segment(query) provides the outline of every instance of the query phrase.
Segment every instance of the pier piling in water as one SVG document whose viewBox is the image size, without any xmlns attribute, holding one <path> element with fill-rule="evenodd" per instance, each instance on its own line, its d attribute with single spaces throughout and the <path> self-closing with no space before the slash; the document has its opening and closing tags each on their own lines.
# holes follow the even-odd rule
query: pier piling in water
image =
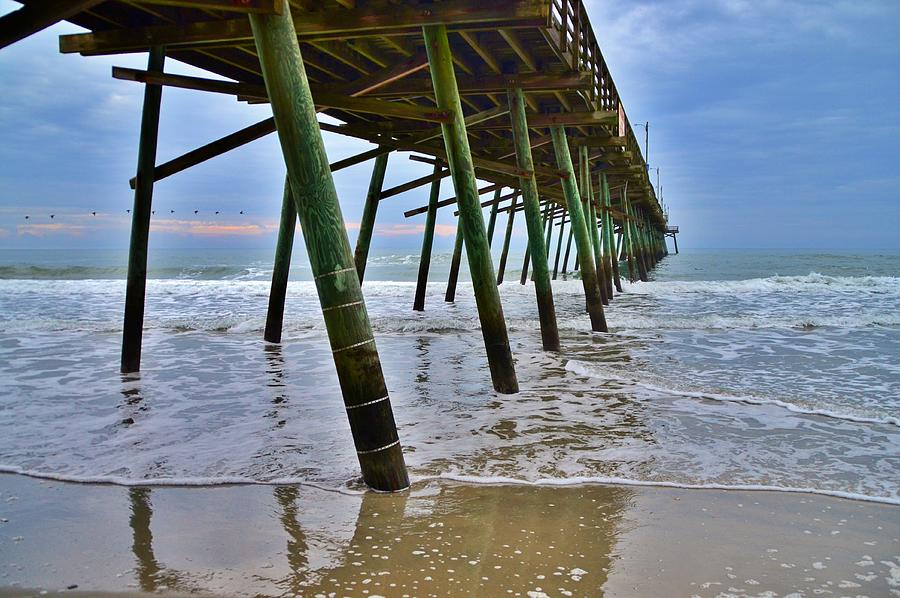
<svg viewBox="0 0 900 598">
<path fill-rule="evenodd" d="M 264 335 L 265 341 L 273 343 L 280 343 L 282 338 L 284 311 L 293 245 L 297 220 L 297 213 L 289 179 L 286 177 L 273 269 Z"/>
<path fill-rule="evenodd" d="M 626 261 L 630 281 L 647 280 L 649 273 L 668 253 L 665 239 L 671 235 L 677 255 L 677 227 L 671 227 L 649 178 L 647 164 L 599 47 L 582 0 L 504 0 L 499 4 L 396 0 L 388 5 L 327 0 L 312 4 L 274 0 L 263 2 L 93 0 L 47 11 L 38 26 L 20 20 L 5 42 L 12 43 L 62 18 L 89 31 L 60 37 L 61 52 L 103 56 L 150 51 L 147 70 L 113 67 L 114 78 L 145 84 L 131 231 L 120 371 L 140 370 L 149 233 L 154 183 L 277 131 L 287 171 L 265 330 L 265 341 L 280 342 L 294 233 L 299 219 L 363 476 L 373 489 L 396 490 L 407 486 L 408 480 L 388 394 L 361 290 L 379 201 L 430 183 L 429 203 L 404 215 L 426 214 L 413 310 L 423 311 L 438 209 L 456 203 L 459 217 L 445 301 L 454 302 L 463 250 L 467 256 L 493 387 L 501 393 L 517 392 L 518 384 L 497 284 L 505 278 L 516 211 L 523 210 L 528 236 L 520 282 L 525 285 L 532 269 L 544 350 L 560 349 L 549 265 L 554 223 L 559 220 L 552 278 L 557 278 L 564 234 L 569 233 L 561 270 L 566 275 L 573 242 L 592 330 L 607 330 L 603 305 L 622 292 L 620 261 Z M 227 95 L 248 103 L 270 103 L 274 116 L 208 143 L 161 164 L 155 164 L 162 87 L 166 86 Z M 355 248 L 351 251 L 331 172 L 374 158 L 375 162 Z M 412 159 L 434 165 L 434 173 L 382 191 L 389 152 L 413 152 Z M 374 148 L 328 165 L 321 131 L 367 140 Z M 499 212 L 509 217 L 499 267 L 495 275 L 490 251 Z M 216 74 L 217 78 L 179 75 L 162 70 L 167 57 Z M 440 179 L 451 176 L 456 197 L 439 200 Z M 478 194 L 491 191 L 494 199 L 481 205 Z M 487 231 L 481 208 L 491 206 Z M 577 177 L 572 153 L 578 151 Z M 476 179 L 490 184 L 477 190 Z"/>
<path fill-rule="evenodd" d="M 460 213 L 459 222 L 464 242 L 492 379 L 495 390 L 502 393 L 518 393 L 518 385 L 499 294 L 496 283 L 478 195 L 475 175 L 447 32 L 446 25 L 430 25 L 422 28 L 437 107 L 450 113 L 449 122 L 441 122 L 444 143 Z"/>
<path fill-rule="evenodd" d="M 413 310 L 418 311 L 424 311 L 427 283 L 433 245 L 434 230 L 436 225 L 437 205 L 439 198 L 441 179 L 437 177 L 432 181 L 421 252 Z M 435 163 L 434 172 L 435 177 L 442 169 L 441 163 Z"/>
<path fill-rule="evenodd" d="M 251 14 L 249 18 L 268 96 L 270 101 L 298 215 L 307 224 L 302 231 L 318 293 L 335 364 L 364 480 L 372 489 L 394 491 L 408 488 L 409 482 L 378 353 L 365 306 L 358 277 L 320 131 L 315 108 L 289 7 L 285 2 L 281 14 Z"/>
<path fill-rule="evenodd" d="M 127 279 L 120 369 L 122 373 L 132 373 L 140 370 L 146 288 L 147 260 L 154 180 L 162 91 L 162 86 L 149 84 L 145 86 L 139 144 L 138 163 L 134 196 Z M 165 48 L 157 45 L 149 51 L 148 71 L 162 71 L 165 60 Z"/>
<path fill-rule="evenodd" d="M 560 125 L 550 127 L 556 156 L 557 165 L 563 175 L 561 179 L 578 252 L 582 281 L 593 332 L 608 332 L 600 290 L 595 269 L 591 259 L 592 253 L 591 243 L 581 203 L 581 198 L 577 187 L 575 173 L 565 131 Z"/>
<path fill-rule="evenodd" d="M 360 223 L 360 227 L 354 257 L 355 264 L 361 285 L 363 282 L 367 260 L 378 207 L 381 199 L 381 193 L 387 165 L 389 153 L 385 153 L 376 157 L 365 202 L 364 209 Z M 436 171 L 435 176 L 439 175 Z"/>
</svg>

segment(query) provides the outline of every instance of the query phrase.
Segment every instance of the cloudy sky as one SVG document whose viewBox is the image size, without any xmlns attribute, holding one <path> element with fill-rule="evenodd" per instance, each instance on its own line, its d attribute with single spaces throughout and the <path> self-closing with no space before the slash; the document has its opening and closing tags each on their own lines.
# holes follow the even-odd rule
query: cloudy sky
<svg viewBox="0 0 900 598">
<path fill-rule="evenodd" d="M 683 247 L 836 248 L 900 248 L 900 3 L 895 0 L 719 0 L 587 0 L 592 23 L 633 123 L 650 120 L 650 163 L 660 169 L 663 194 Z M 57 35 L 79 30 L 62 23 L 0 52 L 0 248 L 126 247 L 132 194 L 127 182 L 135 170 L 142 86 L 110 78 L 111 65 L 146 68 L 146 55 L 86 58 L 57 53 Z M 268 137 L 156 184 L 154 247 L 273 247 L 285 168 L 274 136 Z M 158 157 L 161 162 L 270 115 L 267 106 L 246 106 L 226 97 L 168 88 L 164 92 Z M 404 219 L 402 211 L 427 203 L 427 187 L 386 200 L 380 205 L 374 247 L 418 248 L 423 217 Z M 370 162 L 338 173 L 336 183 L 350 233 L 360 216 L 371 167 Z M 385 185 L 390 187 L 431 171 L 401 154 L 392 156 Z M 368 149 L 365 143 L 332 135 L 325 136 L 332 161 Z M 440 214 L 437 247 L 450 247 L 455 224 L 450 209 Z M 169 60 L 167 71 L 203 75 L 199 71 Z M 18 3 L 0 0 L 0 14 L 16 9 Z M 441 197 L 453 195 L 448 180 Z"/>
</svg>

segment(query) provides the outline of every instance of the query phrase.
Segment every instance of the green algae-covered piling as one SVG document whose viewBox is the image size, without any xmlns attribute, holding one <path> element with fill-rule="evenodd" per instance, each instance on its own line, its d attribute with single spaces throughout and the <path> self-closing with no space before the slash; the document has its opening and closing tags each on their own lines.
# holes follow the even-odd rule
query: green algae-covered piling
<svg viewBox="0 0 900 598">
<path fill-rule="evenodd" d="M 580 262 L 581 276 L 592 327 L 593 331 L 608 332 L 596 271 L 590 258 L 592 254 L 591 243 L 584 216 L 573 165 L 564 128 L 556 125 L 550 128 L 558 167 L 563 174 L 561 181 L 565 195 Z"/>
<path fill-rule="evenodd" d="M 516 211 L 516 202 L 518 198 L 518 193 L 515 193 L 511 201 L 504 238 L 500 259 L 498 266 L 497 279 L 497 285 L 501 285 L 504 279 L 504 275 L 514 224 L 514 219 Z"/>
<path fill-rule="evenodd" d="M 377 349 L 363 299 L 358 276 L 333 182 L 289 6 L 284 2 L 281 14 L 251 14 L 249 18 L 268 97 L 270 101 L 298 215 L 306 225 L 302 231 L 323 314 L 335 364 L 364 480 L 372 488 L 384 491 L 396 491 L 410 486 Z"/>
<path fill-rule="evenodd" d="M 377 212 L 387 165 L 389 152 L 376 157 L 374 166 L 366 198 L 354 255 L 354 259 L 360 281 L 362 285 Z"/>
<path fill-rule="evenodd" d="M 431 187 L 421 252 L 417 280 L 417 285 L 414 299 L 413 310 L 418 311 L 424 311 L 427 283 L 433 245 L 434 231 L 436 223 L 437 207 L 439 198 L 441 179 L 437 177 L 431 182 Z M 435 163 L 434 172 L 435 177 L 442 171 L 441 163 Z"/>
<path fill-rule="evenodd" d="M 121 373 L 131 373 L 140 371 L 144 311 L 146 290 L 147 260 L 154 180 L 162 90 L 160 85 L 147 84 L 145 88 L 139 142 L 138 163 L 132 217 L 131 238 L 129 253 L 121 357 Z M 162 71 L 165 60 L 165 47 L 158 46 L 151 49 L 148 60 L 148 71 Z"/>
<path fill-rule="evenodd" d="M 264 335 L 265 340 L 272 343 L 280 343 L 282 336 L 285 300 L 295 231 L 297 223 L 297 213 L 289 179 L 286 177 L 273 270 Z"/>
<path fill-rule="evenodd" d="M 534 256 L 534 281 L 544 350 L 559 350 L 560 342 L 547 261 L 541 258 L 544 254 L 544 241 L 537 184 L 533 173 L 534 167 L 524 103 L 524 94 L 520 88 L 507 91 L 514 142 L 516 147 L 517 166 L 524 171 L 531 171 L 531 175 L 519 177 L 519 181 L 523 197 L 523 205 L 528 236 L 528 247 Z"/>
<path fill-rule="evenodd" d="M 437 108 L 451 113 L 450 122 L 441 122 L 442 134 L 460 213 L 459 219 L 464 241 L 494 389 L 502 393 L 518 393 L 518 385 L 505 322 L 492 264 L 477 188 L 474 170 L 446 27 L 442 25 L 423 26 L 423 33 Z"/>
</svg>

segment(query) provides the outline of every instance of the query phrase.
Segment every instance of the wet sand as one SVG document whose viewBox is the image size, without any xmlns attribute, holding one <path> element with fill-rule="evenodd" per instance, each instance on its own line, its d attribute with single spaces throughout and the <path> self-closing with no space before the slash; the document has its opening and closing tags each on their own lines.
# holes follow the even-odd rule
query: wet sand
<svg viewBox="0 0 900 598">
<path fill-rule="evenodd" d="M 0 474 L 0 596 L 28 596 L 63 590 L 69 595 L 134 594 L 144 592 L 199 593 L 229 596 L 544 596 L 855 596 L 900 596 L 900 507 L 803 494 L 611 486 L 546 487 L 469 485 L 453 482 L 418 482 L 407 495 L 343 494 L 305 486 L 129 487 L 54 482 Z"/>
</svg>

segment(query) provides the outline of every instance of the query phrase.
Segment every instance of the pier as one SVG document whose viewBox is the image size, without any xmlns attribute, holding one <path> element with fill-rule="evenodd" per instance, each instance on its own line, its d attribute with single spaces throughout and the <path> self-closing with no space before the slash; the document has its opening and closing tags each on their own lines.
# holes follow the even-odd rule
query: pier
<svg viewBox="0 0 900 598">
<path fill-rule="evenodd" d="M 459 219 L 446 301 L 453 301 L 463 248 L 471 275 L 493 389 L 511 395 L 519 388 L 498 286 L 504 283 L 511 236 L 515 226 L 525 227 L 529 239 L 520 284 L 533 283 L 543 350 L 561 350 L 551 280 L 577 269 L 592 331 L 605 334 L 623 278 L 646 281 L 656 264 L 667 255 L 666 236 L 675 237 L 649 178 L 647 166 L 581 0 L 447 0 L 438 2 L 341 0 L 237 0 L 31 1 L 0 19 L 0 48 L 65 19 L 89 31 L 59 37 L 60 52 L 87 56 L 148 53 L 147 69 L 112 68 L 115 79 L 145 85 L 136 176 L 129 182 L 134 194 L 121 360 L 123 374 L 140 371 L 148 244 L 154 183 L 272 133 L 277 133 L 287 170 L 265 336 L 266 342 L 280 342 L 294 233 L 298 220 L 314 277 L 363 479 L 375 490 L 397 491 L 410 485 L 364 297 L 366 263 L 380 200 L 421 187 L 423 205 L 409 207 L 406 218 L 424 218 L 425 228 L 414 309 L 423 311 L 437 210 L 454 209 Z M 161 163 L 157 156 L 158 125 L 166 86 L 233 96 L 237 102 L 270 104 L 273 116 Z M 369 161 L 373 168 L 355 248 L 351 247 L 333 178 L 342 168 Z M 386 169 L 399 160 L 398 153 L 433 166 L 433 173 L 393 188 L 383 188 Z M 321 131 L 342 134 L 370 142 L 374 149 L 330 163 Z M 216 74 L 225 80 L 166 73 L 166 60 L 176 60 Z M 494 230 L 498 214 L 508 214 L 505 231 Z M 495 268 L 490 246 L 503 248 Z"/>
</svg>

